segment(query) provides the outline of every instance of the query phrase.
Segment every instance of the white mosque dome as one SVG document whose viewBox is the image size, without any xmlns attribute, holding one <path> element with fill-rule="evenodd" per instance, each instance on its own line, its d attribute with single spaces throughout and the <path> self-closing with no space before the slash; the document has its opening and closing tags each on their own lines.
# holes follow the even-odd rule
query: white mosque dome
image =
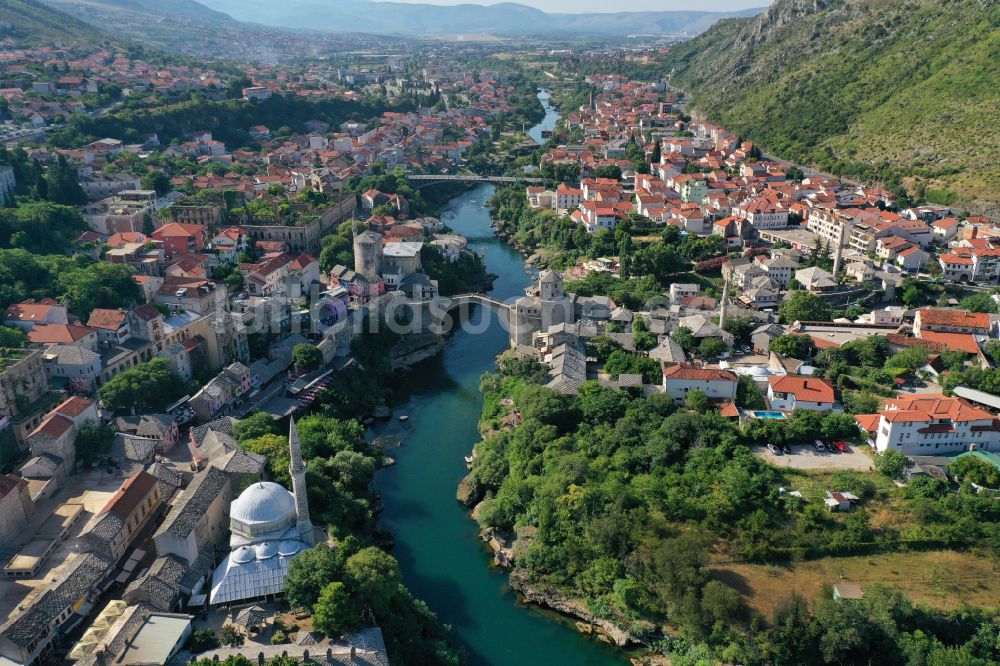
<svg viewBox="0 0 1000 666">
<path fill-rule="evenodd" d="M 242 546 L 232 551 L 232 560 L 240 564 L 245 564 L 255 559 L 255 554 L 253 548 Z"/>
<path fill-rule="evenodd" d="M 278 546 L 278 554 L 285 557 L 293 555 L 300 551 L 302 547 L 302 543 L 297 541 L 287 540 L 281 542 Z"/>
<path fill-rule="evenodd" d="M 266 525 L 279 522 L 295 514 L 296 508 L 295 498 L 290 492 L 278 484 L 265 481 L 254 483 L 242 492 L 238 498 L 231 504 L 231 519 L 247 526 Z"/>
<path fill-rule="evenodd" d="M 274 557 L 277 553 L 277 547 L 271 542 L 259 543 L 255 548 L 257 560 L 265 560 Z"/>
</svg>

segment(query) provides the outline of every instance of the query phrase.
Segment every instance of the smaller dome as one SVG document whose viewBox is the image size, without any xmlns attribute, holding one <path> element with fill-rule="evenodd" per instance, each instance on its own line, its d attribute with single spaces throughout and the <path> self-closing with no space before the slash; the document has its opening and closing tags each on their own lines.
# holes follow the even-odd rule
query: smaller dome
<svg viewBox="0 0 1000 666">
<path fill-rule="evenodd" d="M 242 546 L 233 551 L 232 556 L 233 561 L 239 564 L 244 564 L 254 560 L 256 556 L 252 548 L 246 546 Z"/>
<path fill-rule="evenodd" d="M 277 548 L 273 543 L 269 542 L 259 543 L 255 548 L 256 556 L 257 560 L 264 560 L 273 557 L 277 554 Z"/>
<path fill-rule="evenodd" d="M 301 550 L 302 544 L 297 541 L 286 540 L 279 543 L 277 551 L 280 556 L 290 556 L 296 554 Z"/>
</svg>

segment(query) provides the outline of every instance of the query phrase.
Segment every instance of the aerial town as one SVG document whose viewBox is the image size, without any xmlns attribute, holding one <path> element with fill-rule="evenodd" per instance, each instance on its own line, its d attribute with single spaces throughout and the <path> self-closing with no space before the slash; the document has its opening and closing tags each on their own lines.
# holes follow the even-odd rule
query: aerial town
<svg viewBox="0 0 1000 666">
<path fill-rule="evenodd" d="M 967 196 L 904 164 L 863 173 L 779 150 L 698 105 L 706 94 L 677 71 L 689 34 L 600 40 L 380 38 L 352 33 L 342 44 L 320 31 L 297 43 L 291 27 L 224 23 L 247 42 L 228 52 L 188 15 L 173 28 L 191 34 L 170 54 L 162 30 L 131 12 L 116 39 L 67 14 L 76 3 L 16 1 L 26 8 L 0 20 L 0 126 L 0 666 L 68 663 L 90 665 L 515 664 L 510 640 L 537 656 L 527 663 L 658 664 L 1000 664 L 1000 190 Z M 57 12 L 58 38 L 35 26 L 32 12 Z M 783 11 L 780 1 L 743 22 Z"/>
</svg>

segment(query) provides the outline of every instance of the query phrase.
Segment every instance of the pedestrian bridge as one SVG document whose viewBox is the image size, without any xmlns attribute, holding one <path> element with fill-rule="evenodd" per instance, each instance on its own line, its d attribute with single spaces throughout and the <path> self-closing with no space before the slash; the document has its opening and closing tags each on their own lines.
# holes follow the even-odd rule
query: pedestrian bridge
<svg viewBox="0 0 1000 666">
<path fill-rule="evenodd" d="M 437 184 L 454 182 L 463 183 L 488 183 L 504 185 L 519 184 L 518 183 L 539 185 L 545 182 L 545 178 L 537 178 L 514 176 L 497 176 L 470 174 L 408 174 L 405 179 L 418 187 L 418 188 Z"/>
<path fill-rule="evenodd" d="M 447 301 L 446 310 L 451 311 L 464 305 L 477 304 L 489 308 L 499 314 L 507 314 L 511 308 L 510 304 L 493 297 L 480 293 L 467 293 L 448 297 L 440 297 L 442 301 Z"/>
</svg>

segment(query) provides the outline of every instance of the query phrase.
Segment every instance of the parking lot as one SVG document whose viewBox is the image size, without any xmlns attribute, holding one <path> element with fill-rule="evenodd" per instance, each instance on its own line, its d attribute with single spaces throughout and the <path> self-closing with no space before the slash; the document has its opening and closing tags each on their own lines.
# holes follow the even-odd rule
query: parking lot
<svg viewBox="0 0 1000 666">
<path fill-rule="evenodd" d="M 753 449 L 757 454 L 776 466 L 788 467 L 806 470 L 852 470 L 867 471 L 872 468 L 872 460 L 865 450 L 867 447 L 850 444 L 849 451 L 844 453 L 832 452 L 818 452 L 810 445 L 792 445 L 791 454 L 775 455 L 765 447 L 760 447 Z"/>
</svg>

